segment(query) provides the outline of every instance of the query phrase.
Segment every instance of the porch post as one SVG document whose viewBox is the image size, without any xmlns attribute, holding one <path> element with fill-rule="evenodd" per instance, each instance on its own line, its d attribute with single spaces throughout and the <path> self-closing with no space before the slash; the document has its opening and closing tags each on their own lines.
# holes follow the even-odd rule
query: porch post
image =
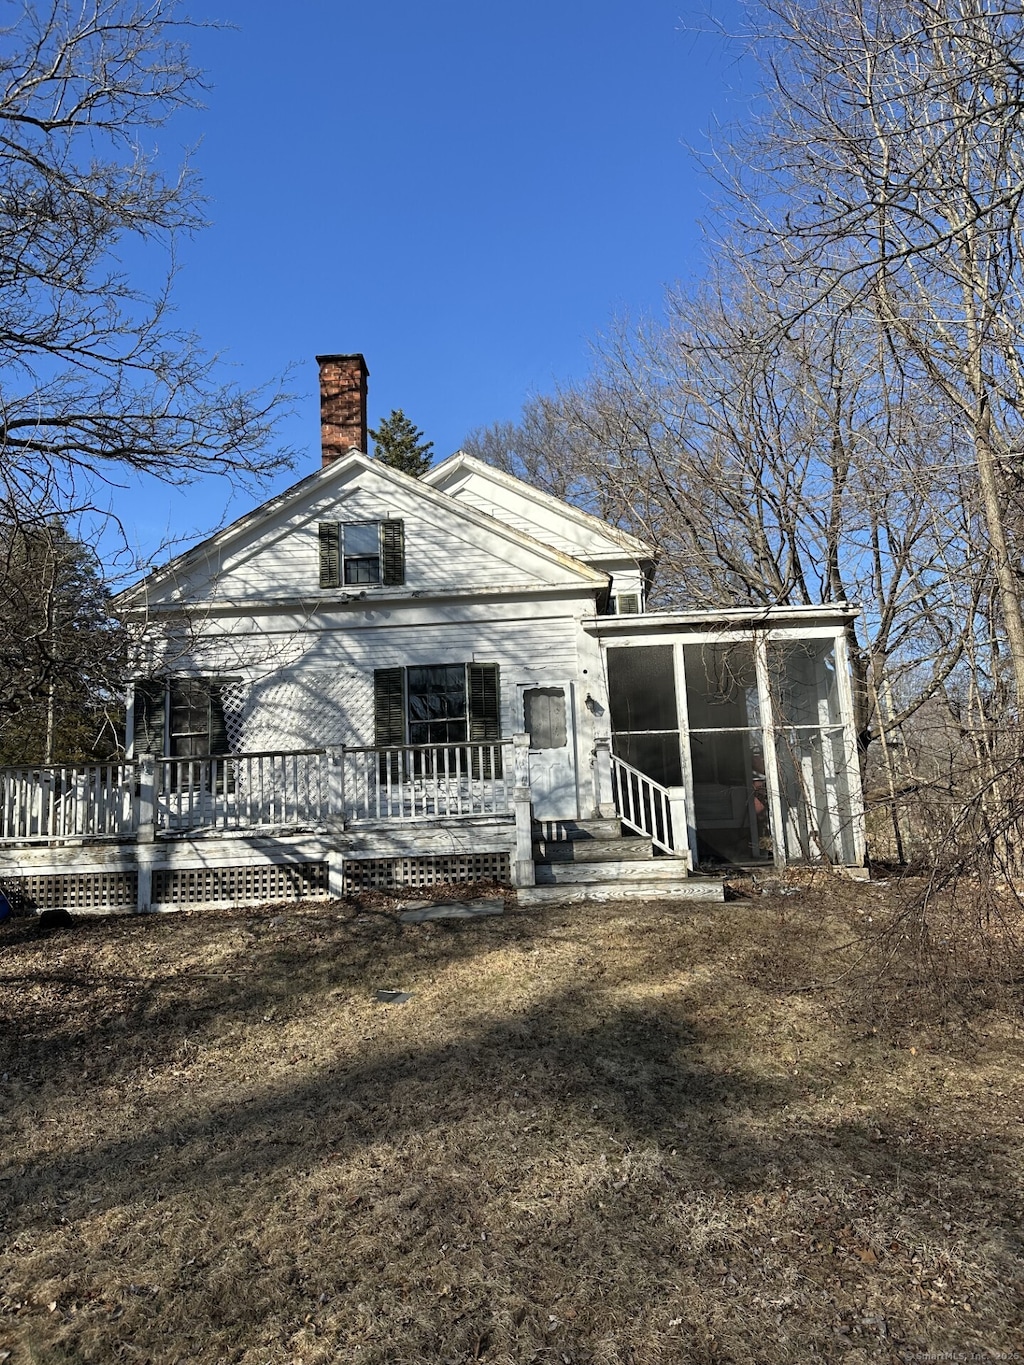
<svg viewBox="0 0 1024 1365">
<path fill-rule="evenodd" d="M 606 735 L 595 737 L 594 750 L 594 772 L 596 807 L 598 817 L 604 819 L 614 819 L 616 814 L 612 781 L 611 756 L 611 737 Z"/>
<path fill-rule="evenodd" d="M 327 749 L 326 754 L 328 768 L 327 779 L 327 829 L 332 830 L 345 830 L 345 753 L 344 746 L 334 746 Z"/>
<path fill-rule="evenodd" d="M 840 712 L 843 728 L 843 747 L 845 767 L 845 790 L 849 805 L 849 817 L 853 842 L 854 865 L 859 868 L 865 866 L 867 849 L 863 795 L 863 784 L 857 746 L 849 644 L 846 633 L 837 633 L 835 642 L 836 654 L 836 675 L 840 704 Z"/>
<path fill-rule="evenodd" d="M 686 789 L 682 786 L 668 787 L 670 821 L 672 829 L 672 845 L 675 856 L 685 859 L 688 870 L 693 870 L 693 860 L 688 833 Z"/>
<path fill-rule="evenodd" d="M 138 760 L 139 786 L 138 811 L 137 840 L 138 844 L 152 844 L 155 839 L 156 789 L 156 760 L 152 754 L 144 754 Z"/>
<path fill-rule="evenodd" d="M 531 886 L 535 884 L 535 871 L 532 851 L 533 839 L 533 827 L 529 767 L 529 734 L 517 733 L 512 736 L 515 780 L 513 794 L 516 834 L 516 859 L 513 874 L 513 881 L 515 886 Z"/>
<path fill-rule="evenodd" d="M 136 913 L 149 913 L 152 908 L 152 895 L 153 861 L 155 849 L 152 845 L 136 845 L 136 852 L 137 888 Z"/>
<path fill-rule="evenodd" d="M 766 632 L 755 632 L 753 639 L 754 657 L 763 735 L 763 754 L 769 809 L 769 821 L 773 847 L 773 860 L 775 868 L 782 871 L 787 865 L 786 842 L 786 830 L 777 754 L 774 702 L 771 692 L 768 662 L 768 637 Z"/>
</svg>

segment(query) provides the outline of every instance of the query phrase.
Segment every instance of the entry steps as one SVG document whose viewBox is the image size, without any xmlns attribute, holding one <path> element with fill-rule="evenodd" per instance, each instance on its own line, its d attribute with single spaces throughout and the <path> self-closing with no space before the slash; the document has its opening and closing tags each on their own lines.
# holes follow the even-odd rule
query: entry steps
<svg viewBox="0 0 1024 1365">
<path fill-rule="evenodd" d="M 655 858 L 651 840 L 631 834 L 625 835 L 618 819 L 597 819 L 593 820 L 535 821 L 533 851 L 536 885 L 517 889 L 517 902 L 525 905 L 592 900 L 609 901 L 623 899 L 724 901 L 724 889 L 721 880 L 690 875 L 683 859 Z"/>
</svg>

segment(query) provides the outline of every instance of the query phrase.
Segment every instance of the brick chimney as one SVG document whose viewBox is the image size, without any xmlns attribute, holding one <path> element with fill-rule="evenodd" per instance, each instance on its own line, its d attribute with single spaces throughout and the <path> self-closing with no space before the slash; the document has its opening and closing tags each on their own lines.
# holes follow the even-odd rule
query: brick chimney
<svg viewBox="0 0 1024 1365">
<path fill-rule="evenodd" d="M 368 371 L 363 354 L 317 355 L 320 383 L 322 464 L 325 466 L 347 454 L 352 447 L 367 453 L 367 389 Z"/>
</svg>

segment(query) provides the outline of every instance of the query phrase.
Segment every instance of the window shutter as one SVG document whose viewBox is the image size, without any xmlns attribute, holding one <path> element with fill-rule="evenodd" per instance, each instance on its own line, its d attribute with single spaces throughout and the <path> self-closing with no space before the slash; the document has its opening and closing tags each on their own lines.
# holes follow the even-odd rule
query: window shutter
<svg viewBox="0 0 1024 1365">
<path fill-rule="evenodd" d="M 404 669 L 400 667 L 374 670 L 375 742 L 377 746 L 397 746 L 405 743 L 405 732 Z M 379 764 L 379 775 L 381 782 L 398 781 L 402 768 L 399 755 L 392 755 L 389 766 L 382 754 Z"/>
<path fill-rule="evenodd" d="M 392 586 L 405 584 L 405 559 L 404 522 L 400 520 L 388 520 L 381 523 L 382 558 L 382 581 L 384 585 Z"/>
<path fill-rule="evenodd" d="M 633 593 L 618 594 L 617 601 L 617 614 L 635 614 L 639 613 L 639 594 Z"/>
<path fill-rule="evenodd" d="M 321 522 L 319 526 L 319 556 L 320 586 L 328 588 L 340 586 L 341 579 L 340 568 L 340 530 L 338 522 Z"/>
<path fill-rule="evenodd" d="M 165 682 L 161 679 L 136 682 L 134 692 L 134 722 L 133 751 L 136 757 L 143 754 L 164 755 L 165 707 Z"/>
<path fill-rule="evenodd" d="M 467 675 L 469 708 L 469 741 L 476 743 L 499 743 L 501 737 L 500 714 L 500 691 L 499 668 L 498 664 L 472 663 L 467 666 Z M 489 757 L 485 755 L 484 777 L 501 777 L 501 752 L 498 748 L 495 752 L 495 769 L 492 774 Z M 478 754 L 474 752 L 472 767 L 474 777 L 480 776 Z"/>
<path fill-rule="evenodd" d="M 213 756 L 230 753 L 230 747 L 225 718 L 222 684 L 212 682 L 209 687 L 209 753 Z"/>
</svg>

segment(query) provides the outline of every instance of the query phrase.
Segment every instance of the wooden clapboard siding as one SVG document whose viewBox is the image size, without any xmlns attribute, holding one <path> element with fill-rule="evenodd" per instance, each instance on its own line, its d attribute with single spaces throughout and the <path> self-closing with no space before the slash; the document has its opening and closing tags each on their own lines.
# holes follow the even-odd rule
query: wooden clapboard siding
<svg viewBox="0 0 1024 1365">
<path fill-rule="evenodd" d="M 374 713 L 373 674 L 378 669 L 447 663 L 495 663 L 499 666 L 501 733 L 507 737 L 522 726 L 516 686 L 523 683 L 561 680 L 578 676 L 581 648 L 589 648 L 589 638 L 581 633 L 578 617 L 568 612 L 562 616 L 492 618 L 484 630 L 479 622 L 438 619 L 411 629 L 398 623 L 375 628 L 352 623 L 343 629 L 322 631 L 302 639 L 299 631 L 281 636 L 281 667 L 261 663 L 252 673 L 240 726 L 247 750 L 292 749 L 342 744 L 372 745 L 377 741 Z M 234 632 L 221 640 L 237 662 L 239 638 Z M 268 649 L 266 631 L 252 635 L 254 647 Z M 207 636 L 205 660 L 212 667 L 214 641 Z"/>
<path fill-rule="evenodd" d="M 563 504 L 556 507 L 537 491 L 464 457 L 454 457 L 450 475 L 440 466 L 431 482 L 458 502 L 465 503 L 541 541 L 586 562 L 600 562 L 604 567 L 609 559 L 621 558 L 623 568 L 635 563 L 640 547 L 636 541 L 631 555 L 624 555 L 624 546 L 611 527 L 603 528 L 596 518 L 582 517 Z M 644 547 L 648 555 L 654 554 L 650 547 Z"/>
<path fill-rule="evenodd" d="M 336 521 L 403 521 L 405 529 L 405 590 L 435 593 L 475 586 L 571 583 L 579 574 L 553 553 L 525 545 L 515 536 L 459 516 L 458 503 L 445 507 L 416 498 L 415 490 L 399 487 L 363 469 L 360 483 L 331 498 L 312 499 L 303 505 L 285 509 L 232 544 L 211 543 L 207 552 L 180 568 L 174 585 L 150 597 L 152 602 L 175 599 L 196 603 L 271 601 L 301 597 L 324 598 L 346 589 L 320 589 L 320 524 Z M 371 587 L 370 595 L 388 591 Z"/>
</svg>

